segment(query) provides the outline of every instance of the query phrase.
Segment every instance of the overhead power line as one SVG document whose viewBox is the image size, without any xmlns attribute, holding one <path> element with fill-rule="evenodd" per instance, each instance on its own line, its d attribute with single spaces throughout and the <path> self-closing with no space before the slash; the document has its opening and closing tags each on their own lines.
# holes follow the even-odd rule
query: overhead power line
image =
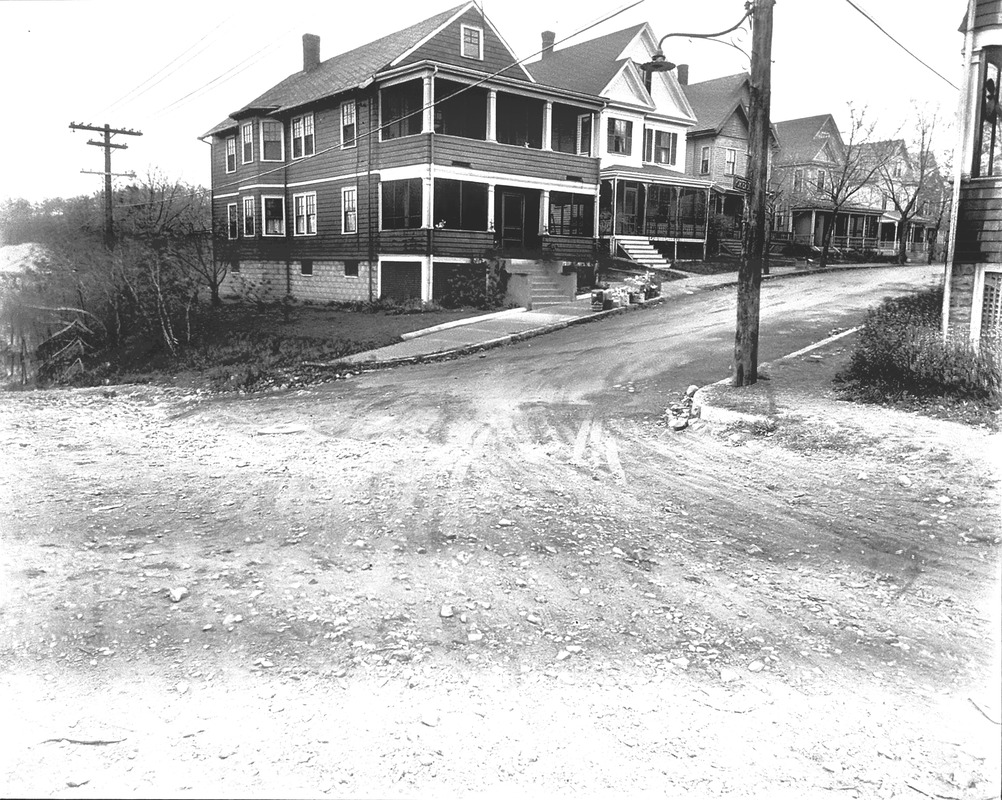
<svg viewBox="0 0 1002 800">
<path fill-rule="evenodd" d="M 927 63 L 898 40 L 885 29 L 865 11 L 858 6 L 853 0 L 845 0 L 848 4 L 863 16 L 876 27 L 886 36 L 903 50 L 953 88 L 959 91 L 959 89 L 956 85 Z"/>
</svg>

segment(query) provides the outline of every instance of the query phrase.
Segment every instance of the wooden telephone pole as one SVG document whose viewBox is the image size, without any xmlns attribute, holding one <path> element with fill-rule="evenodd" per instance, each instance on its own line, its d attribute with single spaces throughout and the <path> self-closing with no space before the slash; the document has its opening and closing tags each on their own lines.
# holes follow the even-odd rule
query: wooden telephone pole
<svg viewBox="0 0 1002 800">
<path fill-rule="evenodd" d="M 737 314 L 732 385 L 738 387 L 754 384 L 757 380 L 761 281 L 766 252 L 766 228 L 768 169 L 770 146 L 771 54 L 774 0 L 750 0 L 752 11 L 753 35 L 751 63 L 749 122 L 749 225 L 746 231 L 745 257 L 740 266 L 738 277 Z"/>
<path fill-rule="evenodd" d="M 142 132 L 129 129 L 115 129 L 107 124 L 100 126 L 71 122 L 69 126 L 72 130 L 85 130 L 103 133 L 103 141 L 88 140 L 87 144 L 104 148 L 104 168 L 105 232 L 105 243 L 110 248 L 114 246 L 113 214 L 112 209 L 112 177 L 116 174 L 111 172 L 111 149 L 127 149 L 128 145 L 119 143 L 112 143 L 111 137 L 116 134 L 135 136 L 141 136 Z M 133 176 L 133 173 L 125 173 Z"/>
</svg>

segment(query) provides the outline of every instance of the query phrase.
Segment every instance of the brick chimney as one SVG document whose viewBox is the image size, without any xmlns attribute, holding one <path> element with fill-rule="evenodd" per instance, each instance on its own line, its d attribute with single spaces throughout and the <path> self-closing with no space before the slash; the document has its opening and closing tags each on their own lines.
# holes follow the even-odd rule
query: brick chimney
<svg viewBox="0 0 1002 800">
<path fill-rule="evenodd" d="M 689 78 L 689 64 L 677 64 L 677 81 L 682 86 L 687 86 Z"/>
<path fill-rule="evenodd" d="M 313 34 L 304 34 L 302 38 L 303 40 L 303 71 L 309 71 L 314 69 L 320 65 L 320 37 Z"/>
<path fill-rule="evenodd" d="M 542 59 L 546 59 L 552 55 L 555 39 L 555 32 L 551 31 L 543 31 L 541 35 L 542 45 L 542 51 L 541 55 Z"/>
</svg>

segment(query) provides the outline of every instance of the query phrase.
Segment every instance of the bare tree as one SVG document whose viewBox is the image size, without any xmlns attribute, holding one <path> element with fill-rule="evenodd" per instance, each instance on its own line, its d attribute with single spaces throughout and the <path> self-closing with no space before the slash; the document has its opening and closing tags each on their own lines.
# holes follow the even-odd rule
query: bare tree
<svg viewBox="0 0 1002 800">
<path fill-rule="evenodd" d="M 876 123 L 867 119 L 866 107 L 857 110 L 849 103 L 850 126 L 843 140 L 843 150 L 830 174 L 830 179 L 826 185 L 818 188 L 817 195 L 831 211 L 823 217 L 822 248 L 819 265 L 821 269 L 826 268 L 837 216 L 859 193 L 873 185 L 889 157 L 889 149 L 871 142 Z"/>
<path fill-rule="evenodd" d="M 890 156 L 884 160 L 878 172 L 882 190 L 899 215 L 897 257 L 898 263 L 903 264 L 907 261 L 908 227 L 926 201 L 932 203 L 941 198 L 942 180 L 934 149 L 937 126 L 939 121 L 937 113 L 917 107 L 911 145 L 900 139 L 889 142 Z"/>
</svg>

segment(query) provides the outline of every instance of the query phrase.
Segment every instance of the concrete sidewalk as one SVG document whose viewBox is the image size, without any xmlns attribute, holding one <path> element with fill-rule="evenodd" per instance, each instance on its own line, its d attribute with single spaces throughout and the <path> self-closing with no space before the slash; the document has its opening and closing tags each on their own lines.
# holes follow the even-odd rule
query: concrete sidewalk
<svg viewBox="0 0 1002 800">
<path fill-rule="evenodd" d="M 737 284 L 737 272 L 729 272 L 713 275 L 690 274 L 684 278 L 663 283 L 661 296 L 639 303 L 604 311 L 592 311 L 590 295 L 583 295 L 573 302 L 543 306 L 533 310 L 515 309 L 470 318 L 406 334 L 405 341 L 373 350 L 354 354 L 324 366 L 333 367 L 377 367 L 436 360 L 523 340 L 578 324 L 592 321 L 663 303 L 673 298 Z M 820 270 L 806 270 L 793 267 L 773 267 L 765 280 L 796 275 L 816 274 Z M 824 271 L 889 266 L 885 264 L 866 265 L 840 265 Z"/>
</svg>

